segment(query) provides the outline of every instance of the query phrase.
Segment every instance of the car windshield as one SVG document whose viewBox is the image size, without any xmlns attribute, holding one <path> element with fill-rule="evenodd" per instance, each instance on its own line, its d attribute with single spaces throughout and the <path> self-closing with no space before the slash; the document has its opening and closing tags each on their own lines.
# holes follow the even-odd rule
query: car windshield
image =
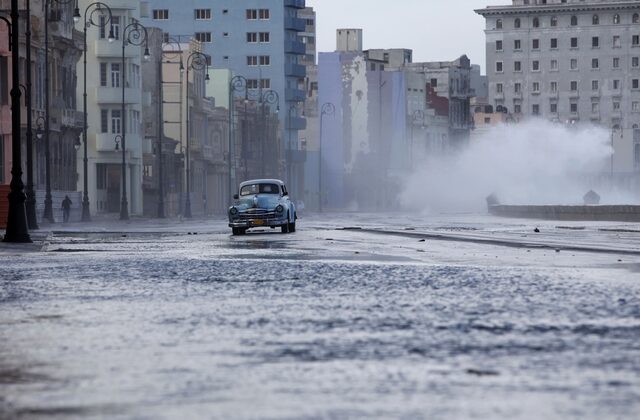
<svg viewBox="0 0 640 420">
<path fill-rule="evenodd" d="M 245 185 L 241 188 L 240 193 L 241 196 L 244 196 L 258 194 L 279 194 L 279 187 L 277 184 L 269 183 L 262 183 L 258 184 L 251 184 Z"/>
</svg>

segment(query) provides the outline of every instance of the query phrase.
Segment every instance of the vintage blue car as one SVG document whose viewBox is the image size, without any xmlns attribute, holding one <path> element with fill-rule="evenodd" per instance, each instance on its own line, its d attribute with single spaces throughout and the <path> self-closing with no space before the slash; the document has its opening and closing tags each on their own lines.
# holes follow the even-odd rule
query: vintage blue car
<svg viewBox="0 0 640 420">
<path fill-rule="evenodd" d="M 239 194 L 234 195 L 235 204 L 228 209 L 229 225 L 232 229 L 233 235 L 242 235 L 250 228 L 260 227 L 281 228 L 281 233 L 295 232 L 297 215 L 295 205 L 290 199 L 285 185 L 281 180 L 273 179 L 257 179 L 241 182 L 239 189 Z"/>
</svg>

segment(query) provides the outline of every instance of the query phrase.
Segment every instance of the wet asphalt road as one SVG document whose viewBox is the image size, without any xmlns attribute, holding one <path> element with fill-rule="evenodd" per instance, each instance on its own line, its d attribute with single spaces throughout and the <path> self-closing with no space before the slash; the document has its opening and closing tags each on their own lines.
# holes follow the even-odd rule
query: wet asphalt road
<svg viewBox="0 0 640 420">
<path fill-rule="evenodd" d="M 311 217 L 300 221 L 297 233 L 285 235 L 272 231 L 233 238 L 221 221 L 175 226 L 96 230 L 89 233 L 68 228 L 52 235 L 42 252 L 0 252 L 0 418 L 265 418 L 352 418 L 461 419 L 465 418 L 582 419 L 637 418 L 640 408 L 640 260 L 634 253 L 564 251 L 559 242 L 634 249 L 638 236 L 632 232 L 605 233 L 597 229 L 567 230 L 545 225 L 540 241 L 555 243 L 551 248 L 426 239 L 401 235 L 381 235 L 357 229 L 335 230 L 359 222 L 347 216 L 337 221 Z M 524 239 L 531 227 L 481 220 L 465 224 L 444 219 L 410 227 L 410 234 L 432 229 L 453 234 L 486 235 L 506 242 Z M 363 227 L 394 228 L 384 217 L 372 218 Z"/>
</svg>

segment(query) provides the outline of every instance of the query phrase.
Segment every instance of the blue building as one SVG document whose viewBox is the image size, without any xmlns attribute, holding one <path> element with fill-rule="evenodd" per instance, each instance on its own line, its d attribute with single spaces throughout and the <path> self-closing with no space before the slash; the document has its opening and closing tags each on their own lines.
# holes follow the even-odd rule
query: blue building
<svg viewBox="0 0 640 420">
<path fill-rule="evenodd" d="M 289 184 L 289 189 L 298 197 L 302 196 L 305 153 L 300 143 L 298 132 L 307 126 L 303 114 L 305 95 L 303 88 L 306 74 L 305 67 L 297 61 L 305 52 L 305 47 L 299 35 L 305 28 L 305 20 L 298 17 L 298 12 L 305 8 L 305 0 L 148 0 L 148 18 L 142 19 L 145 26 L 162 28 L 166 35 L 184 42 L 193 37 L 203 43 L 205 53 L 211 57 L 211 67 L 215 69 L 230 69 L 234 74 L 246 77 L 249 96 L 258 100 L 268 89 L 278 93 L 279 103 L 274 105 L 280 110 L 280 166 L 278 170 Z"/>
</svg>

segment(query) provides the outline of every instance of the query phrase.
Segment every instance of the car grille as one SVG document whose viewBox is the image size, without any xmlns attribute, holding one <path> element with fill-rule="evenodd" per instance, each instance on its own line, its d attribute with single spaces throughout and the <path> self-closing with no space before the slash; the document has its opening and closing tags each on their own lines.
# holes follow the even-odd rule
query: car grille
<svg viewBox="0 0 640 420">
<path fill-rule="evenodd" d="M 275 211 L 271 211 L 262 209 L 253 209 L 245 212 L 242 212 L 237 215 L 237 218 L 241 220 L 261 219 L 263 220 L 272 219 L 276 217 Z"/>
</svg>

